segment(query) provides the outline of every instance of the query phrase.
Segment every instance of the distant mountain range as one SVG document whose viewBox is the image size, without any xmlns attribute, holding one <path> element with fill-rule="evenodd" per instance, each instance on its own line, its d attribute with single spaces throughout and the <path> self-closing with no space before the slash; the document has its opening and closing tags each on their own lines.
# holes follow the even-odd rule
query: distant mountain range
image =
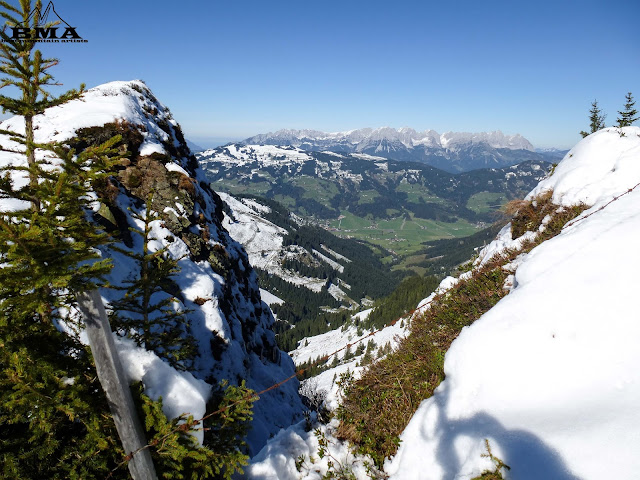
<svg viewBox="0 0 640 480">
<path fill-rule="evenodd" d="M 193 153 L 197 153 L 205 150 L 206 149 L 200 146 L 188 139 L 185 139 L 187 145 L 191 151 Z"/>
<path fill-rule="evenodd" d="M 569 151 L 569 149 L 547 148 L 536 148 L 535 151 L 542 154 L 547 155 L 556 159 L 556 162 L 561 160 Z"/>
<path fill-rule="evenodd" d="M 350 237 L 382 248 L 381 255 L 399 257 L 424 248 L 424 242 L 444 238 L 461 237 L 473 234 L 498 218 L 500 207 L 509 200 L 519 198 L 546 176 L 552 164 L 541 161 L 527 161 L 514 166 L 452 174 L 421 163 L 390 160 L 365 154 L 341 154 L 330 152 L 305 151 L 295 147 L 287 146 L 233 144 L 205 151 L 196 155 L 214 189 L 236 195 L 249 194 L 276 200 L 297 215 L 304 217 L 342 237 Z"/>
<path fill-rule="evenodd" d="M 395 160 L 420 162 L 452 173 L 456 173 L 485 168 L 500 168 L 531 160 L 552 162 L 557 160 L 558 152 L 536 151 L 531 143 L 521 135 L 506 135 L 500 131 L 475 133 L 451 132 L 441 134 L 433 130 L 420 132 L 407 127 L 399 129 L 383 127 L 378 129 L 366 128 L 343 132 L 329 133 L 313 130 L 280 130 L 247 138 L 240 144 L 249 145 L 268 145 L 291 146 L 310 151 L 330 151 L 340 153 L 354 153 L 367 154 Z"/>
<path fill-rule="evenodd" d="M 421 163 L 396 161 L 364 154 L 340 154 L 332 152 L 305 151 L 295 147 L 285 146 L 232 144 L 195 154 L 216 190 L 240 194 L 258 195 L 282 202 L 298 215 L 320 219 L 335 219 L 347 211 L 358 216 L 383 219 L 418 211 L 423 214 L 418 217 L 443 220 L 453 217 L 464 218 L 472 222 L 489 222 L 503 203 L 510 199 L 518 198 L 548 174 L 551 164 L 543 161 L 527 161 L 514 166 L 452 174 Z M 471 198 L 480 194 L 492 194 L 483 199 Z M 431 210 L 428 216 L 425 211 L 426 206 Z M 414 207 L 418 203 L 422 208 Z"/>
</svg>

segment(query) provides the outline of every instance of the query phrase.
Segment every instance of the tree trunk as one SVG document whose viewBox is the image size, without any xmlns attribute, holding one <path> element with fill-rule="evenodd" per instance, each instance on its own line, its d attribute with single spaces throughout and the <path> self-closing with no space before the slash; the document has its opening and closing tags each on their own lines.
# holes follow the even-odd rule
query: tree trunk
<svg viewBox="0 0 640 480">
<path fill-rule="evenodd" d="M 126 454 L 137 452 L 128 463 L 129 470 L 134 480 L 157 480 L 149 449 L 137 451 L 147 444 L 145 435 L 137 415 L 131 392 L 116 350 L 114 340 L 101 297 L 96 289 L 78 294 L 78 303 L 86 324 L 86 329 L 100 382 L 105 392 L 120 439 Z"/>
<path fill-rule="evenodd" d="M 24 119 L 25 121 L 25 130 L 26 152 L 25 152 L 29 169 L 29 181 L 32 192 L 35 192 L 38 185 L 38 176 L 34 169 L 36 165 L 34 141 L 33 115 L 25 115 Z M 32 207 L 34 211 L 39 211 L 41 206 L 39 199 L 32 193 Z"/>
</svg>

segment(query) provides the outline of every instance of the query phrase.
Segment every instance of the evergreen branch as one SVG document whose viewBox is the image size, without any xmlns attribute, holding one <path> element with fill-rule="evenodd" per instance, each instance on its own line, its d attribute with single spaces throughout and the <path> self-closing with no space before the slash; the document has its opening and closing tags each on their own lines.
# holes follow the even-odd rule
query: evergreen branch
<svg viewBox="0 0 640 480">
<path fill-rule="evenodd" d="M 19 15 L 23 15 L 22 14 L 21 10 L 18 9 L 4 0 L 0 0 L 0 6 L 7 10 L 13 11 Z"/>
<path fill-rule="evenodd" d="M 23 151 L 6 148 L 1 145 L 0 146 L 0 151 L 17 154 L 24 155 L 25 152 Z"/>
<path fill-rule="evenodd" d="M 10 27 L 12 25 L 10 24 L 16 25 L 20 23 L 17 19 L 5 11 L 1 11 L 0 14 L 2 17 L 6 18 L 9 23 Z M 8 3 L 4 1 L 0 1 L 0 6 L 6 9 L 14 12 L 18 14 L 22 13 L 17 9 Z"/>
<path fill-rule="evenodd" d="M 2 79 L 2 83 L 0 84 L 0 88 L 4 88 L 4 87 L 13 85 L 14 86 L 18 87 L 22 84 L 12 78 L 8 78 L 6 79 Z M 15 71 L 8 68 L 0 68 L 0 70 L 4 73 L 11 75 L 15 78 L 15 77 L 19 75 L 18 72 Z M 15 99 L 11 99 L 15 101 L 17 100 Z"/>
<path fill-rule="evenodd" d="M 18 87 L 22 84 L 21 83 L 13 79 L 9 78 L 7 79 L 3 79 L 1 85 L 0 83 L 0 88 L 3 88 L 7 86 L 14 86 Z M 17 72 L 7 68 L 1 70 L 4 72 L 15 77 L 19 75 L 18 74 Z M 18 99 L 14 99 L 9 97 L 2 96 L 3 98 L 14 101 L 14 102 L 19 101 Z"/>
<path fill-rule="evenodd" d="M 24 135 L 13 131 L 9 130 L 0 129 L 0 135 L 7 135 L 11 136 L 11 140 L 13 140 L 15 138 L 24 138 Z M 0 102 L 2 97 L 3 96 L 0 96 Z"/>
<path fill-rule="evenodd" d="M 4 47 L 5 44 L 3 42 L 0 52 L 0 57 L 4 58 L 6 63 L 7 62 L 14 66 L 17 71 L 15 70 L 12 71 L 8 66 L 4 66 L 0 67 L 0 71 L 4 73 L 12 76 L 19 75 L 25 72 L 20 63 L 12 52 L 7 50 L 6 52 Z"/>
</svg>

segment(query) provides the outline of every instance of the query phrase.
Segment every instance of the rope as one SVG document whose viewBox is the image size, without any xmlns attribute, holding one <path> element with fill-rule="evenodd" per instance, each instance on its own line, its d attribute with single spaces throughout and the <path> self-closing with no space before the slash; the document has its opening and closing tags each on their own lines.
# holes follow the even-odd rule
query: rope
<svg viewBox="0 0 640 480">
<path fill-rule="evenodd" d="M 626 195 L 630 193 L 640 186 L 640 183 L 638 183 L 621 194 L 612 198 L 611 200 L 597 209 L 592 212 L 588 214 L 578 218 L 568 223 L 564 227 L 564 229 L 568 228 L 585 219 L 589 217 L 602 210 L 615 201 Z"/>
<path fill-rule="evenodd" d="M 203 427 L 199 429 L 193 428 L 213 416 L 222 413 L 241 403 L 249 401 L 253 402 L 259 400 L 260 396 L 268 392 L 276 389 L 282 386 L 298 376 L 303 374 L 309 369 L 321 363 L 325 362 L 330 358 L 344 350 L 349 349 L 370 337 L 372 337 L 386 328 L 394 325 L 403 318 L 412 317 L 421 309 L 430 305 L 428 304 L 418 307 L 397 318 L 380 328 L 375 330 L 331 353 L 317 359 L 305 367 L 298 370 L 290 376 L 275 384 L 258 392 L 253 393 L 231 403 L 222 408 L 208 414 L 199 419 L 183 423 L 167 434 L 128 454 L 109 474 L 105 480 L 109 480 L 117 470 L 128 463 L 135 455 L 141 451 L 155 446 L 162 442 L 175 433 L 182 431 L 185 432 L 196 430 L 205 430 Z M 621 194 L 614 197 L 608 202 L 592 212 L 584 216 L 578 218 L 566 224 L 564 228 L 568 228 L 602 210 L 615 201 L 630 193 L 640 186 L 640 182 Z"/>
<path fill-rule="evenodd" d="M 199 428 L 193 428 L 213 416 L 222 413 L 241 403 L 249 401 L 253 402 L 259 400 L 260 396 L 268 392 L 276 389 L 282 386 L 298 376 L 303 374 L 309 369 L 321 363 L 325 362 L 330 358 L 344 350 L 348 349 L 373 336 L 388 327 L 393 326 L 399 321 L 408 317 L 412 317 L 418 312 L 430 304 L 426 304 L 412 310 L 397 318 L 380 328 L 372 331 L 367 334 L 335 351 L 317 359 L 305 367 L 298 370 L 288 377 L 260 391 L 250 394 L 200 418 L 192 421 L 181 424 L 165 435 L 150 442 L 125 456 L 123 460 L 111 470 L 105 480 L 109 480 L 117 470 L 127 464 L 138 453 L 144 450 L 155 446 L 163 442 L 172 435 L 178 432 L 185 432 L 200 430 L 207 430 L 203 427 Z"/>
</svg>

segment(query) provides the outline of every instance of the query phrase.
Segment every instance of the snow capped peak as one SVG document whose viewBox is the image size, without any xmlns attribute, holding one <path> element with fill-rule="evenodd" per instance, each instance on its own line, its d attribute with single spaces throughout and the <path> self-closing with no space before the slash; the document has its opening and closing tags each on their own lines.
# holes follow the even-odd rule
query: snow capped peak
<svg viewBox="0 0 640 480">
<path fill-rule="evenodd" d="M 533 145 L 526 139 L 519 134 L 511 135 L 506 135 L 500 131 L 495 131 L 491 132 L 472 133 L 464 132 L 447 132 L 442 135 L 440 140 L 443 147 L 453 149 L 468 145 L 479 144 L 486 144 L 494 148 L 504 148 L 514 150 L 523 150 L 534 151 Z"/>
<path fill-rule="evenodd" d="M 103 125 L 118 120 L 124 120 L 134 125 L 143 125 L 144 143 L 140 146 L 142 154 L 150 154 L 154 152 L 165 153 L 162 143 L 169 140 L 169 134 L 159 126 L 164 122 L 174 128 L 179 128 L 177 123 L 167 108 L 157 100 L 143 81 L 139 80 L 131 81 L 116 81 L 100 85 L 86 91 L 80 99 L 74 100 L 64 105 L 47 109 L 45 113 L 35 117 L 35 134 L 37 142 L 63 141 L 73 137 L 79 129 Z M 24 132 L 24 123 L 22 117 L 13 117 L 2 122 L 2 128 L 16 131 L 20 133 Z"/>
<path fill-rule="evenodd" d="M 300 147 L 305 142 L 331 141 L 335 144 L 347 143 L 352 144 L 358 144 L 361 151 L 364 145 L 382 141 L 391 142 L 399 142 L 409 148 L 419 145 L 450 148 L 463 145 L 484 143 L 494 148 L 520 149 L 533 151 L 534 149 L 530 142 L 519 134 L 511 135 L 505 135 L 501 131 L 474 133 L 464 133 L 448 132 L 442 135 L 432 130 L 427 130 L 419 132 L 409 127 L 396 128 L 386 126 L 375 128 L 365 128 L 340 132 L 327 133 L 314 130 L 290 130 L 286 129 L 259 135 L 246 139 L 243 143 L 247 144 L 274 143 L 288 144 Z"/>
<path fill-rule="evenodd" d="M 341 132 L 326 133 L 313 130 L 281 130 L 248 138 L 241 143 L 245 145 L 268 145 L 291 146 L 305 150 L 365 154 L 403 161 L 417 161 L 451 172 L 460 172 L 483 168 L 499 168 L 516 164 L 528 160 L 539 160 L 550 161 L 549 154 L 536 153 L 531 143 L 520 135 L 506 135 L 499 131 L 492 132 L 470 133 L 448 132 L 442 135 L 433 130 L 417 131 L 409 127 L 395 128 L 386 126 L 375 128 L 366 128 Z"/>
<path fill-rule="evenodd" d="M 245 144 L 260 144 L 264 143 L 289 145 L 293 145 L 306 139 L 320 139 L 324 138 L 328 135 L 331 135 L 320 131 L 306 129 L 302 130 L 288 129 L 281 129 L 274 132 L 258 135 L 244 141 Z"/>
</svg>

